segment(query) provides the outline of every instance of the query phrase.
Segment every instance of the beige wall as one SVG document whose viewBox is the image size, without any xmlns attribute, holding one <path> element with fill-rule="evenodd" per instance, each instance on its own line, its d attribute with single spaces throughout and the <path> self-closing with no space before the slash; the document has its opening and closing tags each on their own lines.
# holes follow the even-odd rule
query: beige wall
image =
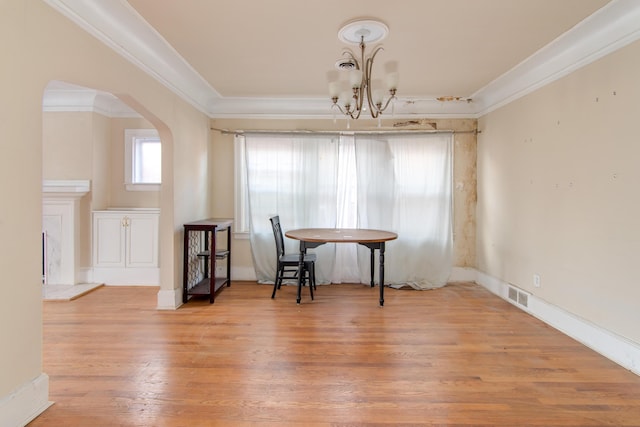
<svg viewBox="0 0 640 427">
<path fill-rule="evenodd" d="M 43 135 L 42 140 L 43 146 L 42 150 L 43 156 L 42 168 L 43 174 L 43 179 L 52 180 L 77 180 L 91 179 L 93 166 L 92 156 L 94 133 L 94 114 L 89 112 L 45 112 L 42 116 Z"/>
<path fill-rule="evenodd" d="M 175 110 L 175 121 L 183 125 L 175 128 L 174 141 L 180 141 L 180 145 L 175 147 L 170 158 L 165 159 L 164 152 L 165 143 L 163 138 L 163 183 L 165 176 L 166 160 L 172 161 L 171 169 L 173 173 L 174 190 L 171 199 L 163 201 L 162 207 L 168 204 L 173 205 L 174 221 L 178 232 L 173 235 L 176 251 L 170 253 L 164 252 L 162 256 L 172 256 L 172 260 L 162 259 L 163 265 L 173 267 L 173 274 L 174 282 L 180 289 L 182 285 L 183 243 L 183 224 L 192 221 L 212 217 L 210 194 L 210 182 L 208 172 L 208 160 L 210 145 L 209 118 L 201 115 L 194 115 L 188 107 Z"/>
<path fill-rule="evenodd" d="M 640 113 L 640 43 L 637 42 L 482 118 L 479 127 L 482 132 L 478 140 L 478 170 L 477 253 L 479 270 L 517 286 L 588 321 L 640 344 L 640 289 L 634 268 L 640 256 L 640 228 L 637 224 L 640 213 L 640 147 L 637 124 Z M 541 275 L 541 288 L 533 287 L 533 274 Z"/>
<path fill-rule="evenodd" d="M 21 83 L 26 79 L 34 79 L 30 69 L 32 65 L 24 51 L 34 47 L 30 34 L 31 28 L 25 24 L 28 4 L 20 1 L 0 2 L 0 52 L 2 64 L 0 68 L 0 170 L 0 195 L 2 202 L 0 209 L 0 338 L 0 400 L 7 398 L 9 393 L 26 382 L 34 379 L 41 373 L 42 333 L 41 297 L 39 264 L 41 260 L 39 256 L 41 217 L 42 156 L 41 135 L 42 84 L 38 81 L 25 85 Z M 14 43 L 18 39 L 24 43 Z"/>
<path fill-rule="evenodd" d="M 91 210 L 96 210 L 103 209 L 109 206 L 110 194 L 110 178 L 112 166 L 109 161 L 111 150 L 111 119 L 101 114 L 93 113 L 93 135 L 92 156 L 91 193 L 82 199 L 90 199 Z M 43 131 L 43 145 L 46 146 L 47 131 Z M 88 217 L 86 221 L 91 221 Z M 44 162 L 48 161 L 44 158 Z"/>
<path fill-rule="evenodd" d="M 200 178 L 201 170 L 184 172 L 178 178 L 174 178 L 174 163 L 178 169 L 200 163 L 207 153 L 209 139 L 208 118 L 160 84 L 39 0 L 5 0 L 0 3 L 0 48 L 2 64 L 0 71 L 0 193 L 3 203 L 0 212 L 0 323 L 0 397 L 1 401 L 42 374 L 42 311 L 40 273 L 40 235 L 42 215 L 41 196 L 43 169 L 43 129 L 42 96 L 47 83 L 52 80 L 64 81 L 112 93 L 136 106 L 160 132 L 163 143 L 163 182 L 160 198 L 161 289 L 171 292 L 181 286 L 181 267 L 173 264 L 181 252 L 180 237 L 183 222 L 207 216 L 210 203 L 207 184 L 200 185 L 204 190 L 196 196 L 180 198 L 181 205 L 174 208 L 174 195 L 192 192 L 193 181 Z M 104 188 L 106 173 L 99 160 L 106 152 L 103 138 L 97 138 L 100 142 L 84 161 L 88 164 L 94 163 L 94 176 Z M 92 128 L 102 135 L 107 125 L 103 121 Z M 60 176 L 64 172 L 51 165 L 51 173 Z M 82 136 L 93 137 L 83 129 Z"/>
<path fill-rule="evenodd" d="M 432 129 L 431 123 L 435 123 L 437 129 L 458 131 L 454 139 L 454 267 L 475 267 L 475 214 L 476 192 L 476 134 L 463 132 L 476 130 L 476 119 L 458 119 L 456 120 L 422 120 L 420 125 L 400 128 L 401 129 Z M 212 131 L 212 140 L 211 163 L 213 202 L 211 209 L 213 215 L 219 217 L 234 217 L 234 164 L 233 135 Z M 345 121 L 341 120 L 334 124 L 333 120 L 251 120 L 227 119 L 225 120 L 212 120 L 211 126 L 218 129 L 239 130 L 326 130 L 336 131 L 345 130 Z M 235 239 L 233 243 L 232 266 L 240 271 L 254 271 L 249 243 L 247 239 Z M 351 124 L 351 130 L 375 130 L 377 121 L 361 120 Z M 392 124 L 406 120 L 389 120 L 382 123 L 386 130 L 394 129 Z"/>
</svg>

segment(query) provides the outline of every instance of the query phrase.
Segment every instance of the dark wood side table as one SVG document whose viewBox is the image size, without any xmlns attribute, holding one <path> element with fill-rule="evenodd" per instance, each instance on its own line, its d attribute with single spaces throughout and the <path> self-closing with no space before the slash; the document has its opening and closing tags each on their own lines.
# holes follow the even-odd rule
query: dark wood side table
<svg viewBox="0 0 640 427">
<path fill-rule="evenodd" d="M 231 233 L 232 219 L 221 219 L 211 218 L 184 224 L 183 286 L 183 303 L 187 302 L 191 296 L 198 295 L 209 296 L 210 303 L 214 303 L 216 292 L 225 285 L 230 287 L 231 281 Z M 222 277 L 216 277 L 216 260 L 226 260 L 226 275 Z M 226 245 L 219 245 L 217 235 L 221 232 L 226 232 Z"/>
</svg>

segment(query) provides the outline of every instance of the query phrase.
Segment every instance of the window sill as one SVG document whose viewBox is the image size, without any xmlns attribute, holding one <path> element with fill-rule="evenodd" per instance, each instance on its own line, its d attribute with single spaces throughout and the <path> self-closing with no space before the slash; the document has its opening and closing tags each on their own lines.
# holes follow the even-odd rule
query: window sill
<svg viewBox="0 0 640 427">
<path fill-rule="evenodd" d="M 125 184 L 126 191 L 160 191 L 161 185 L 162 184 Z"/>
</svg>

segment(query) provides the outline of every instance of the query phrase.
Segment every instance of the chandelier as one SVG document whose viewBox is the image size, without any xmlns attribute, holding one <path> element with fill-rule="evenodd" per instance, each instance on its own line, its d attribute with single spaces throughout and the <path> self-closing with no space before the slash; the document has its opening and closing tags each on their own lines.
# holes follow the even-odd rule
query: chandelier
<svg viewBox="0 0 640 427">
<path fill-rule="evenodd" d="M 366 55 L 366 43 L 376 42 L 385 38 L 388 33 L 388 27 L 379 21 L 367 20 L 358 20 L 345 25 L 338 33 L 338 38 L 345 43 L 357 44 L 360 49 L 360 58 L 358 59 L 351 49 L 343 50 L 343 58 L 336 63 L 336 67 L 341 70 L 349 70 L 348 91 L 343 91 L 344 83 L 339 81 L 329 81 L 329 91 L 333 109 L 338 109 L 341 113 L 354 120 L 359 118 L 362 112 L 368 108 L 372 118 L 378 118 L 396 98 L 396 93 L 398 81 L 398 72 L 390 69 L 386 76 L 386 86 L 389 97 L 385 100 L 384 90 L 372 88 L 372 71 L 375 58 L 379 51 L 383 50 L 382 46 L 376 46 L 369 55 Z"/>
</svg>

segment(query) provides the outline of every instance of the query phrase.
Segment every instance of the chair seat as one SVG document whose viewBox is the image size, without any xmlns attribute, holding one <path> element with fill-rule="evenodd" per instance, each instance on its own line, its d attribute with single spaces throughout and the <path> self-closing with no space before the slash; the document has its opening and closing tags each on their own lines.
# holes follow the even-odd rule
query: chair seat
<svg viewBox="0 0 640 427">
<path fill-rule="evenodd" d="M 299 258 L 300 258 L 299 254 L 285 254 L 280 257 L 280 262 L 284 263 L 288 265 L 297 265 L 299 262 Z M 315 254 L 305 254 L 304 257 L 304 261 L 305 263 L 310 262 L 315 262 L 317 258 Z"/>
</svg>

